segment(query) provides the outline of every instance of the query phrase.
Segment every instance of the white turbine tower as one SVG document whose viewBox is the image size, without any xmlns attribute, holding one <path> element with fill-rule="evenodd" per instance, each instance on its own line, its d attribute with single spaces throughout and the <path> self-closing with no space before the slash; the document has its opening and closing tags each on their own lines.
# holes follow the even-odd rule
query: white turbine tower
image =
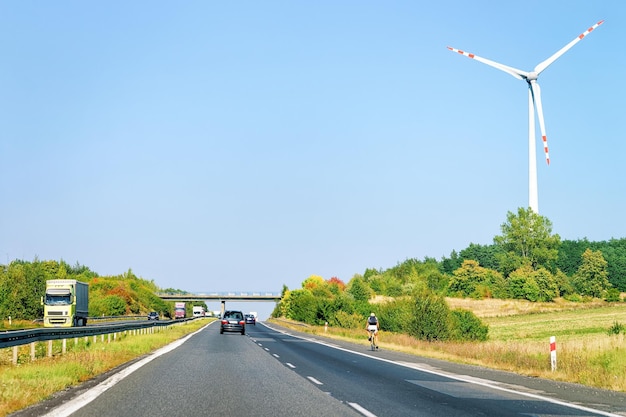
<svg viewBox="0 0 626 417">
<path fill-rule="evenodd" d="M 549 158 L 547 140 L 540 94 L 540 88 L 536 78 L 550 65 L 562 55 L 605 21 L 601 20 L 581 34 L 550 57 L 536 66 L 533 71 L 527 72 L 486 59 L 467 52 L 450 47 L 448 49 L 503 71 L 518 79 L 526 81 L 528 85 L 529 131 L 528 139 L 529 163 L 529 207 L 536 213 L 538 213 L 538 197 L 537 174 L 535 142 L 535 107 L 537 112 L 542 138 L 546 161 L 549 166 Z"/>
</svg>

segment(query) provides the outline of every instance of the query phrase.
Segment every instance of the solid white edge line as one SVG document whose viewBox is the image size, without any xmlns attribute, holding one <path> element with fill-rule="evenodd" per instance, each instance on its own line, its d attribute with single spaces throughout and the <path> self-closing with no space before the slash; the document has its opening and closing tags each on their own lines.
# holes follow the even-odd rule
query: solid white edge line
<svg viewBox="0 0 626 417">
<path fill-rule="evenodd" d="M 348 406 L 349 405 L 360 413 L 367 417 L 377 417 L 377 416 L 361 406 L 357 403 L 348 402 Z"/>
<path fill-rule="evenodd" d="M 548 402 L 554 404 L 578 410 L 597 414 L 609 417 L 625 417 L 622 415 L 616 414 L 579 405 L 535 394 L 524 392 L 502 387 L 488 383 L 465 378 L 452 374 L 422 368 L 417 365 L 411 366 L 387 359 L 347 349 L 316 339 L 309 338 L 288 334 L 288 336 L 315 343 L 346 352 L 366 357 L 395 365 L 417 370 L 435 375 L 449 378 L 455 380 L 485 387 L 504 392 L 518 395 L 534 399 Z M 263 325 L 277 332 L 287 334 L 264 323 Z"/>
<path fill-rule="evenodd" d="M 101 394 L 132 373 L 146 364 L 160 356 L 173 350 L 181 345 L 193 336 L 208 327 L 210 323 L 196 331 L 157 350 L 145 358 L 128 367 L 124 368 L 93 388 L 43 415 L 42 417 L 67 417 L 94 400 Z"/>
</svg>

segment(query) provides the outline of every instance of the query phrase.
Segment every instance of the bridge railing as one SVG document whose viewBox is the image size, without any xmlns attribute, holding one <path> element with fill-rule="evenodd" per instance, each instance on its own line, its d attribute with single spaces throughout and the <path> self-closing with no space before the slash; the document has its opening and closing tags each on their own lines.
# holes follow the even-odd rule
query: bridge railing
<svg viewBox="0 0 626 417">
<path fill-rule="evenodd" d="M 200 296 L 223 297 L 265 297 L 272 298 L 281 297 L 281 292 L 260 292 L 255 291 L 251 292 L 207 292 L 185 293 L 157 293 L 158 296 Z"/>
</svg>

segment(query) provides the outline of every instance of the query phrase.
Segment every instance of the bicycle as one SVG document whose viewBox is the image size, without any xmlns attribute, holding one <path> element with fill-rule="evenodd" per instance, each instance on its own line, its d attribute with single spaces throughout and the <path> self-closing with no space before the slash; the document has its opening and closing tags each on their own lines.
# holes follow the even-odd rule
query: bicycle
<svg viewBox="0 0 626 417">
<path fill-rule="evenodd" d="M 374 330 L 369 330 L 369 336 L 368 340 L 370 341 L 370 349 L 373 351 L 378 350 L 378 346 L 379 345 L 375 344 L 375 339 L 377 338 L 376 331 Z"/>
</svg>

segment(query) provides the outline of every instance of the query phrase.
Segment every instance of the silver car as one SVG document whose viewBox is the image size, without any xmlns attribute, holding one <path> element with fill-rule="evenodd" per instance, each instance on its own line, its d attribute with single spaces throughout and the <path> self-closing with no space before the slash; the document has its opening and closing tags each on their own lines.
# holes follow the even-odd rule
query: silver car
<svg viewBox="0 0 626 417">
<path fill-rule="evenodd" d="M 221 320 L 220 329 L 220 334 L 223 334 L 225 332 L 238 332 L 245 336 L 245 327 L 246 323 L 244 315 L 241 311 L 234 311 L 230 310 L 225 312 Z"/>
</svg>

